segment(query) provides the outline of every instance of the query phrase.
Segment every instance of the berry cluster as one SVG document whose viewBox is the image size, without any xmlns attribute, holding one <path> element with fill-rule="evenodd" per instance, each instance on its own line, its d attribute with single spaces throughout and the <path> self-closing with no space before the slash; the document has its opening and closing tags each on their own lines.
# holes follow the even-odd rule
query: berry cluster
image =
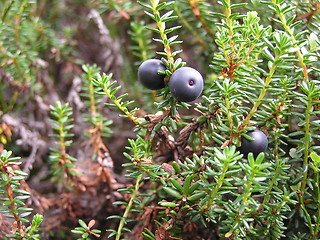
<svg viewBox="0 0 320 240">
<path fill-rule="evenodd" d="M 172 73 L 168 83 L 169 88 L 171 93 L 173 97 L 182 102 L 191 102 L 197 99 L 201 94 L 203 90 L 203 78 L 201 74 L 196 70 L 190 67 L 181 67 Z M 159 74 L 160 72 L 164 72 L 166 68 L 161 60 L 155 59 L 150 59 L 145 61 L 139 66 L 138 71 L 138 79 L 142 85 L 149 89 L 153 90 L 157 90 L 161 89 L 165 87 L 165 74 Z M 261 131 L 256 129 L 256 130 L 247 132 L 246 135 L 252 139 L 250 140 L 242 136 L 241 139 L 241 146 L 238 150 L 246 157 L 251 151 L 256 158 L 261 153 L 266 151 L 268 147 L 268 140 L 266 135 Z"/>
<path fill-rule="evenodd" d="M 169 80 L 168 86 L 170 90 L 173 97 L 180 101 L 185 102 L 191 102 L 197 99 L 201 95 L 203 88 L 203 78 L 201 74 L 196 70 L 190 67 L 182 67 L 174 71 Z M 165 87 L 165 82 L 164 80 L 166 75 L 158 73 L 166 70 L 166 69 L 161 60 L 155 59 L 150 59 L 145 61 L 139 66 L 138 71 L 138 78 L 142 85 L 149 89 L 154 90 L 161 89 Z"/>
</svg>

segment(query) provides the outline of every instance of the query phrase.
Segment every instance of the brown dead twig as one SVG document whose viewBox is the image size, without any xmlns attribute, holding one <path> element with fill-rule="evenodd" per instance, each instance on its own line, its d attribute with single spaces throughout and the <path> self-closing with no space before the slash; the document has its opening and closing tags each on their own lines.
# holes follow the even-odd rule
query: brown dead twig
<svg viewBox="0 0 320 240">
<path fill-rule="evenodd" d="M 175 239 L 181 239 L 171 236 L 170 231 L 175 225 L 180 224 L 184 224 L 183 229 L 186 234 L 184 235 L 195 235 L 197 227 L 196 224 L 192 223 L 188 221 L 185 221 L 184 216 L 191 210 L 193 206 L 186 210 L 182 210 L 183 206 L 186 203 L 182 201 L 179 206 L 172 209 L 170 208 L 159 206 L 148 206 L 144 208 L 144 212 L 138 218 L 138 220 L 144 220 L 134 227 L 132 231 L 127 237 L 133 238 L 137 240 L 142 240 L 143 238 L 140 232 L 144 232 L 144 229 L 148 229 L 155 232 L 156 240 Z M 156 229 L 155 228 L 153 219 L 157 219 L 160 211 L 164 211 L 165 215 L 172 217 Z M 173 215 L 169 212 L 173 210 L 178 214 Z"/>
<path fill-rule="evenodd" d="M 307 19 L 308 24 L 309 24 L 312 18 L 313 17 L 320 12 L 320 4 L 319 2 L 315 2 L 315 3 L 310 2 L 310 6 L 311 8 L 310 12 L 305 13 L 297 17 L 297 20 Z"/>
<path fill-rule="evenodd" d="M 204 140 L 204 135 L 202 129 L 206 123 L 198 123 L 196 117 L 193 121 L 180 130 L 177 140 L 174 139 L 173 135 L 169 134 L 166 126 L 161 126 L 155 133 L 154 137 L 152 141 L 153 148 L 158 150 L 157 156 L 165 156 L 172 152 L 175 160 L 179 160 L 184 161 L 185 157 L 193 154 L 193 150 L 188 146 L 188 141 L 190 136 L 192 132 L 199 130 L 200 132 L 200 140 L 201 138 L 199 149 L 201 151 L 203 144 Z M 179 114 L 178 116 L 170 116 L 171 112 L 171 108 L 167 108 L 162 114 L 152 115 L 148 115 L 144 118 L 149 122 L 146 137 L 146 139 L 149 139 L 154 131 L 155 127 L 163 121 L 167 117 L 174 117 L 176 121 L 180 120 Z"/>
<path fill-rule="evenodd" d="M 111 69 L 111 68 L 115 71 L 112 71 L 116 76 L 119 75 L 118 72 L 123 63 L 123 61 L 120 52 L 120 44 L 118 44 L 122 41 L 115 41 L 117 40 L 111 38 L 110 33 L 108 29 L 104 23 L 102 18 L 101 17 L 99 12 L 92 8 L 88 16 L 90 20 L 91 18 L 98 28 L 99 32 L 99 39 L 100 43 L 103 47 L 103 51 L 102 52 L 100 48 L 100 57 L 103 59 L 104 63 L 103 70 L 108 73 Z"/>
</svg>

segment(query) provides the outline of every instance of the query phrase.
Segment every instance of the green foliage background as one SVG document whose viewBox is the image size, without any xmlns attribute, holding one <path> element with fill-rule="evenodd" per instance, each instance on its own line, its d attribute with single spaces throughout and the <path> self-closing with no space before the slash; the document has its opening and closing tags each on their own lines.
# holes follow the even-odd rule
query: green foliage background
<svg viewBox="0 0 320 240">
<path fill-rule="evenodd" d="M 0 236 L 4 239 L 104 239 L 186 239 L 319 239 L 320 223 L 320 189 L 319 185 L 320 151 L 320 44 L 319 40 L 320 18 L 320 1 L 270 0 L 259 1 L 221 0 L 132 1 L 110 0 L 49 0 L 0 0 L 0 149 L 2 153 L 0 160 Z M 172 97 L 168 87 L 155 92 L 143 88 L 137 80 L 137 68 L 145 59 L 160 58 L 166 67 L 166 82 L 176 69 L 186 65 L 195 68 L 203 75 L 205 86 L 202 97 L 191 103 L 179 102 Z M 268 137 L 269 149 L 255 158 L 251 154 L 246 158 L 237 150 L 241 143 L 241 136 L 254 129 L 261 129 Z"/>
</svg>

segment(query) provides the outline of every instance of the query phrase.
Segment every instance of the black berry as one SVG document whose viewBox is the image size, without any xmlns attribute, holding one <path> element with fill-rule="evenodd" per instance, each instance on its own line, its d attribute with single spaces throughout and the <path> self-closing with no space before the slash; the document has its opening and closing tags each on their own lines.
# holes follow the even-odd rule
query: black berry
<svg viewBox="0 0 320 240">
<path fill-rule="evenodd" d="M 241 146 L 239 149 L 242 154 L 246 157 L 247 157 L 248 153 L 252 152 L 255 157 L 256 157 L 260 154 L 258 153 L 264 152 L 267 150 L 268 146 L 268 140 L 266 135 L 261 131 L 256 129 L 256 130 L 245 133 L 255 140 L 251 141 L 242 136 L 241 139 Z"/>
<path fill-rule="evenodd" d="M 139 66 L 138 71 L 138 79 L 141 83 L 144 86 L 149 89 L 153 90 L 157 90 L 165 87 L 164 79 L 166 75 L 162 75 L 157 72 L 162 71 L 164 71 L 166 68 L 161 61 L 162 60 L 154 59 L 150 59 L 145 61 Z"/>
<path fill-rule="evenodd" d="M 170 78 L 169 82 L 169 86 L 172 96 L 176 98 L 178 100 L 184 102 L 191 102 L 198 98 L 201 94 L 203 90 L 203 79 L 201 74 L 196 70 L 190 67 L 181 67 L 174 72 Z"/>
</svg>

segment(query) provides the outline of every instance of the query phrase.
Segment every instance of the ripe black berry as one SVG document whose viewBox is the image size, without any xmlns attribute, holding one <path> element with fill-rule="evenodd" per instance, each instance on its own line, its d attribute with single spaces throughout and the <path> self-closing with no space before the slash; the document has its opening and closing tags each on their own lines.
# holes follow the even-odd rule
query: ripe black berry
<svg viewBox="0 0 320 240">
<path fill-rule="evenodd" d="M 201 74 L 196 70 L 190 67 L 181 67 L 174 72 L 170 78 L 169 82 L 169 86 L 172 96 L 176 98 L 178 100 L 184 102 L 189 102 L 193 101 L 198 98 L 201 94 L 203 90 L 203 79 Z"/>
<path fill-rule="evenodd" d="M 165 87 L 164 79 L 166 75 L 162 75 L 158 74 L 159 71 L 163 71 L 166 69 L 161 60 L 155 59 L 150 59 L 145 61 L 139 66 L 138 71 L 138 79 L 141 83 L 144 86 L 149 89 L 153 90 L 157 90 Z"/>
<path fill-rule="evenodd" d="M 268 146 L 268 140 L 266 135 L 261 131 L 256 129 L 256 130 L 248 132 L 246 134 L 254 139 L 255 140 L 251 141 L 242 136 L 241 139 L 241 146 L 239 149 L 242 154 L 246 157 L 248 155 L 251 151 L 256 158 L 259 154 L 259 153 L 264 152 L 267 150 Z"/>
</svg>

